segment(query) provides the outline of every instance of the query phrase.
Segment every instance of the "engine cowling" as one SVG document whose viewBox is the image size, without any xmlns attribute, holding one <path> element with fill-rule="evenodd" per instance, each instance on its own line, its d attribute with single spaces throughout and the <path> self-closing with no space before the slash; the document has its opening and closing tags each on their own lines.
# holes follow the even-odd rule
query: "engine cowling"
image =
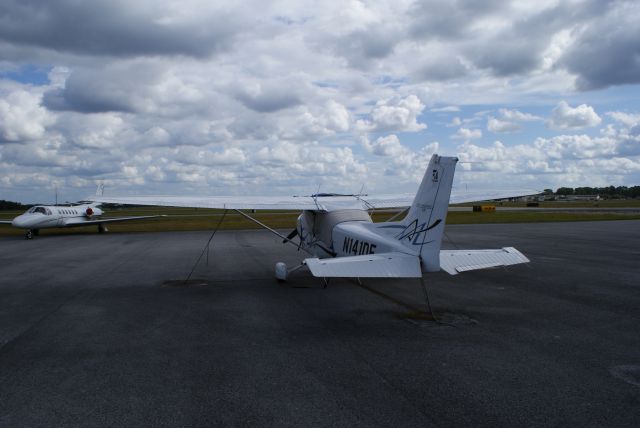
<svg viewBox="0 0 640 428">
<path fill-rule="evenodd" d="M 89 218 L 91 218 L 93 216 L 94 212 L 92 208 L 90 207 L 88 207 L 85 212 L 86 216 Z"/>
</svg>

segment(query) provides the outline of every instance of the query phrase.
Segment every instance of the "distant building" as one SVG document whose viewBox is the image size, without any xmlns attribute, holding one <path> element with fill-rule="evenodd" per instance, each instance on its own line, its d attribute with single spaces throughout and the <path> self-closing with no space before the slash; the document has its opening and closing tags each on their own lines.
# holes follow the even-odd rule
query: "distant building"
<svg viewBox="0 0 640 428">
<path fill-rule="evenodd" d="M 598 201 L 601 199 L 599 195 L 558 195 L 555 197 L 559 200 L 576 201 Z"/>
</svg>

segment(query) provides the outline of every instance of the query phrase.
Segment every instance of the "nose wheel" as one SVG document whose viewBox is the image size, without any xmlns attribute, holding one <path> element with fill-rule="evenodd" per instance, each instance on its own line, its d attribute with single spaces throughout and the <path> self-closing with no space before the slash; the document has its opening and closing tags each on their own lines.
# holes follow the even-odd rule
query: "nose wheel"
<svg viewBox="0 0 640 428">
<path fill-rule="evenodd" d="M 305 264 L 301 264 L 292 268 L 293 269 L 288 269 L 287 265 L 282 262 L 278 262 L 275 266 L 275 276 L 278 282 L 286 282 L 288 275 L 292 273 L 305 266 Z"/>
<path fill-rule="evenodd" d="M 39 230 L 36 230 L 28 229 L 25 235 L 25 239 L 31 239 L 35 236 L 33 235 L 38 235 Z"/>
</svg>

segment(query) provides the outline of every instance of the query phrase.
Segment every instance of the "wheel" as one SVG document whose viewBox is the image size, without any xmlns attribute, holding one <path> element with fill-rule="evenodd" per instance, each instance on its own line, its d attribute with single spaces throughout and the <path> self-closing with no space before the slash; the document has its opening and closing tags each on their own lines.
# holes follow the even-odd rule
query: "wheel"
<svg viewBox="0 0 640 428">
<path fill-rule="evenodd" d="M 25 239 L 32 239 L 33 237 L 33 232 L 32 230 L 28 230 L 25 235 Z"/>
<path fill-rule="evenodd" d="M 103 224 L 99 224 L 98 227 L 98 231 L 99 233 L 103 233 L 108 232 L 108 228 Z"/>
<path fill-rule="evenodd" d="M 275 276 L 279 283 L 280 282 L 285 282 L 288 274 L 287 268 L 286 264 L 282 262 L 278 262 L 275 266 Z"/>
</svg>

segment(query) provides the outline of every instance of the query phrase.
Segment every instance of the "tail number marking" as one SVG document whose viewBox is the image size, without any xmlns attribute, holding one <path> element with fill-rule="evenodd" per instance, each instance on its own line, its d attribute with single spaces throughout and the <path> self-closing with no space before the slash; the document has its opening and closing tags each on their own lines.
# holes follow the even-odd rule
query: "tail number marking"
<svg viewBox="0 0 640 428">
<path fill-rule="evenodd" d="M 347 237 L 345 237 L 343 245 L 343 252 L 346 254 L 360 255 L 369 254 L 375 254 L 376 245 L 368 243 L 368 242 Z"/>
</svg>

